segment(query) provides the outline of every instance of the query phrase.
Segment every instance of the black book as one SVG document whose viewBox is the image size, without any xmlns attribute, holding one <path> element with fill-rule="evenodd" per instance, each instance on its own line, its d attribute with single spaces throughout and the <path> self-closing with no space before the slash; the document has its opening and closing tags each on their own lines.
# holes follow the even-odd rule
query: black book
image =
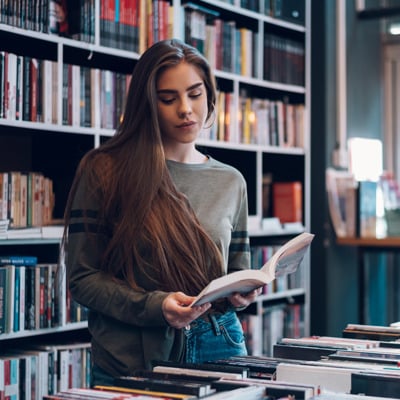
<svg viewBox="0 0 400 400">
<path fill-rule="evenodd" d="M 226 391 L 235 389 L 239 387 L 245 387 L 249 385 L 244 383 L 242 384 L 237 383 L 233 384 L 229 382 L 222 382 L 219 377 L 205 376 L 201 376 L 187 375 L 185 374 L 179 375 L 172 373 L 157 372 L 153 371 L 145 370 L 141 370 L 139 371 L 135 371 L 134 376 L 156 379 L 168 380 L 178 382 L 206 383 L 210 384 L 211 388 L 216 390 L 218 392 L 222 391 Z"/>
<path fill-rule="evenodd" d="M 133 376 L 146 378 L 166 380 L 175 381 L 185 381 L 201 383 L 211 383 L 219 378 L 212 377 L 208 376 L 202 376 L 184 375 L 186 374 L 178 375 L 173 373 L 163 372 L 159 372 L 147 370 L 138 370 L 134 372 Z"/>
<path fill-rule="evenodd" d="M 390 342 L 395 340 L 400 339 L 400 329 L 388 326 L 388 327 L 372 325 L 356 324 L 348 324 L 342 332 L 342 336 L 345 338 L 370 339 L 374 340 Z"/>
<path fill-rule="evenodd" d="M 213 382 L 218 392 L 225 390 L 229 391 L 244 386 L 242 385 L 253 386 L 261 386 L 265 388 L 265 395 L 269 398 L 277 399 L 286 398 L 292 398 L 298 400 L 302 400 L 309 399 L 316 391 L 315 385 L 304 384 L 291 382 L 281 382 L 273 380 L 266 380 L 254 379 L 248 378 L 250 379 L 236 380 L 221 379 L 219 382 Z"/>
<path fill-rule="evenodd" d="M 211 394 L 215 392 L 215 390 L 211 388 L 210 384 L 206 382 L 193 382 L 186 380 L 171 380 L 150 378 L 135 376 L 121 376 L 123 377 L 114 378 L 114 386 L 127 388 L 169 393 L 189 394 L 199 397 L 203 397 Z"/>
<path fill-rule="evenodd" d="M 321 357 L 332 355 L 336 350 L 340 350 L 332 347 L 325 347 L 296 345 L 277 343 L 273 347 L 273 356 L 277 358 L 292 359 L 308 361 L 317 361 L 321 359 Z"/>
<path fill-rule="evenodd" d="M 368 396 L 376 396 L 398 398 L 400 391 L 400 375 L 390 374 L 389 369 L 387 374 L 380 371 L 379 373 L 369 372 L 363 371 L 352 373 L 351 378 L 351 394 L 360 394 Z"/>
<path fill-rule="evenodd" d="M 266 359 L 261 362 L 254 360 L 250 357 L 246 358 L 245 356 L 241 358 L 235 358 L 221 359 L 207 362 L 210 364 L 225 365 L 244 367 L 249 369 L 249 377 L 254 378 L 260 378 L 264 379 L 267 378 L 271 379 L 275 373 L 278 361 L 273 359 L 268 360 Z"/>
<path fill-rule="evenodd" d="M 397 366 L 398 364 L 398 360 L 392 359 L 387 359 L 379 357 L 363 356 L 350 355 L 342 354 L 332 354 L 328 356 L 328 359 L 342 361 L 351 361 L 367 363 L 378 364 L 382 364 L 390 366 Z"/>
</svg>

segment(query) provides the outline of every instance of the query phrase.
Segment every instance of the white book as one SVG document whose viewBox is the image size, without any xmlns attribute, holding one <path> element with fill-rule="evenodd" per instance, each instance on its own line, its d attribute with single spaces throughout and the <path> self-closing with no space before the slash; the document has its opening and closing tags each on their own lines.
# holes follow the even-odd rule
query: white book
<svg viewBox="0 0 400 400">
<path fill-rule="evenodd" d="M 19 296 L 20 301 L 18 302 L 20 303 L 19 308 L 19 331 L 21 331 L 25 330 L 25 299 L 26 295 L 25 291 L 26 281 L 26 267 L 24 266 L 20 266 L 18 267 L 19 271 L 19 277 L 20 281 Z"/>
<path fill-rule="evenodd" d="M 45 225 L 41 227 L 41 237 L 44 238 L 52 238 L 61 239 L 63 233 L 64 227 L 65 226 L 59 225 Z"/>
<path fill-rule="evenodd" d="M 220 381 L 223 382 L 235 384 L 242 383 L 252 385 L 257 385 L 262 386 L 266 388 L 266 394 L 268 394 L 268 388 L 273 388 L 289 390 L 297 391 L 301 391 L 304 399 L 305 400 L 311 399 L 318 391 L 318 385 L 298 383 L 283 381 L 254 378 L 238 379 L 233 380 L 224 378 L 221 378 Z"/>
<path fill-rule="evenodd" d="M 100 123 L 101 110 L 100 99 L 100 69 L 94 68 L 90 70 L 91 83 L 90 81 L 91 97 L 91 126 L 95 128 L 99 128 L 101 124 Z"/>
<path fill-rule="evenodd" d="M 80 69 L 81 67 L 77 65 L 72 65 L 72 82 L 70 83 L 72 86 L 72 126 L 80 126 L 80 105 L 81 99 L 80 80 L 81 82 Z"/>
<path fill-rule="evenodd" d="M 52 61 L 48 60 L 43 60 L 41 65 L 42 67 L 42 91 L 43 95 L 42 100 L 42 119 L 44 123 L 48 124 L 52 124 L 53 108 L 53 95 L 52 97 L 53 89 L 53 81 L 52 75 L 53 71 L 52 66 Z"/>
<path fill-rule="evenodd" d="M 264 286 L 278 277 L 295 272 L 302 261 L 315 235 L 305 232 L 303 232 L 287 242 L 275 252 L 275 254 L 259 269 L 250 269 L 238 271 L 225 275 L 210 282 L 200 293 L 191 304 L 191 306 L 199 305 L 219 299 L 230 295 L 236 292 L 247 293 L 257 288 Z"/>
<path fill-rule="evenodd" d="M 286 363 L 278 363 L 276 370 L 276 380 L 295 383 L 317 385 L 320 387 L 321 392 L 328 391 L 346 393 L 350 393 L 351 387 L 351 376 L 352 372 L 357 371 L 357 368 L 340 368 L 333 366 Z"/>
<path fill-rule="evenodd" d="M 16 98 L 17 76 L 17 55 L 9 52 L 8 57 L 8 67 L 7 80 L 6 85 L 8 85 L 8 106 L 6 110 L 6 119 L 15 120 L 16 118 Z"/>
<path fill-rule="evenodd" d="M 310 337 L 292 338 L 282 338 L 281 342 L 285 344 L 303 345 L 310 346 L 323 346 L 325 347 L 330 346 L 335 348 L 352 349 L 365 349 L 376 348 L 380 346 L 380 342 L 376 340 L 361 339 L 345 338 L 326 336 L 308 336 Z"/>
<path fill-rule="evenodd" d="M 219 392 L 208 396 L 206 396 L 207 400 L 249 400 L 261 400 L 265 399 L 265 387 L 258 385 L 248 386 L 226 391 Z"/>
<path fill-rule="evenodd" d="M 32 364 L 32 356 L 30 355 L 24 355 L 21 359 L 20 363 L 23 363 L 24 373 L 23 380 L 22 384 L 24 388 L 25 398 L 25 400 L 32 400 L 32 378 L 31 374 Z"/>
<path fill-rule="evenodd" d="M 219 371 L 214 371 L 197 369 L 178 367 L 158 365 L 153 367 L 153 372 L 159 372 L 178 375 L 191 376 L 208 377 L 221 378 L 223 377 L 233 379 L 238 379 L 244 376 L 240 373 L 229 372 Z"/>
</svg>

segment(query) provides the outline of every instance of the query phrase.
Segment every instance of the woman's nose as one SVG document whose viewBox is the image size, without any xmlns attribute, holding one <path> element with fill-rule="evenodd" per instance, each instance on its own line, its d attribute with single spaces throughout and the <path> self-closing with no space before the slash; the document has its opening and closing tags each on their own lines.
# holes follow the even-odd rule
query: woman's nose
<svg viewBox="0 0 400 400">
<path fill-rule="evenodd" d="M 189 114 L 191 114 L 192 110 L 191 103 L 189 99 L 185 98 L 183 99 L 182 99 L 180 103 L 178 112 L 180 117 L 184 117 Z"/>
</svg>

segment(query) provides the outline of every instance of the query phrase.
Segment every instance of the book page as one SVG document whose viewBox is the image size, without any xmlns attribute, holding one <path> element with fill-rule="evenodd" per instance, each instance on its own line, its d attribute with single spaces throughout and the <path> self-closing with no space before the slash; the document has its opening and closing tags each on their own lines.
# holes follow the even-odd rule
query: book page
<svg viewBox="0 0 400 400">
<path fill-rule="evenodd" d="M 234 272 L 213 280 L 203 289 L 190 306 L 199 305 L 229 296 L 236 292 L 243 293 L 247 293 L 264 285 L 274 280 L 277 276 L 281 276 L 296 271 L 301 262 L 315 235 L 304 232 L 290 240 L 277 250 L 275 254 L 267 261 L 261 269 L 251 269 Z"/>
<path fill-rule="evenodd" d="M 305 232 L 290 240 L 276 251 L 274 255 L 264 264 L 261 270 L 268 274 L 272 274 L 274 278 L 291 273 L 295 272 L 302 261 L 315 235 Z"/>
</svg>

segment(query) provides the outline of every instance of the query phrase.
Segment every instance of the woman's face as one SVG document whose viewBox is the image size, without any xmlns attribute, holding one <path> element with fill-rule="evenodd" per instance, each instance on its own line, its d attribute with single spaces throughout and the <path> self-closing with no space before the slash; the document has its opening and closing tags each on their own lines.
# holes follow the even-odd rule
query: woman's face
<svg viewBox="0 0 400 400">
<path fill-rule="evenodd" d="M 195 141 L 199 133 L 203 129 L 207 116 L 207 92 L 203 80 L 196 66 L 183 62 L 175 66 L 167 69 L 160 74 L 157 83 L 157 98 L 159 123 L 163 139 L 171 144 L 188 143 Z"/>
</svg>

